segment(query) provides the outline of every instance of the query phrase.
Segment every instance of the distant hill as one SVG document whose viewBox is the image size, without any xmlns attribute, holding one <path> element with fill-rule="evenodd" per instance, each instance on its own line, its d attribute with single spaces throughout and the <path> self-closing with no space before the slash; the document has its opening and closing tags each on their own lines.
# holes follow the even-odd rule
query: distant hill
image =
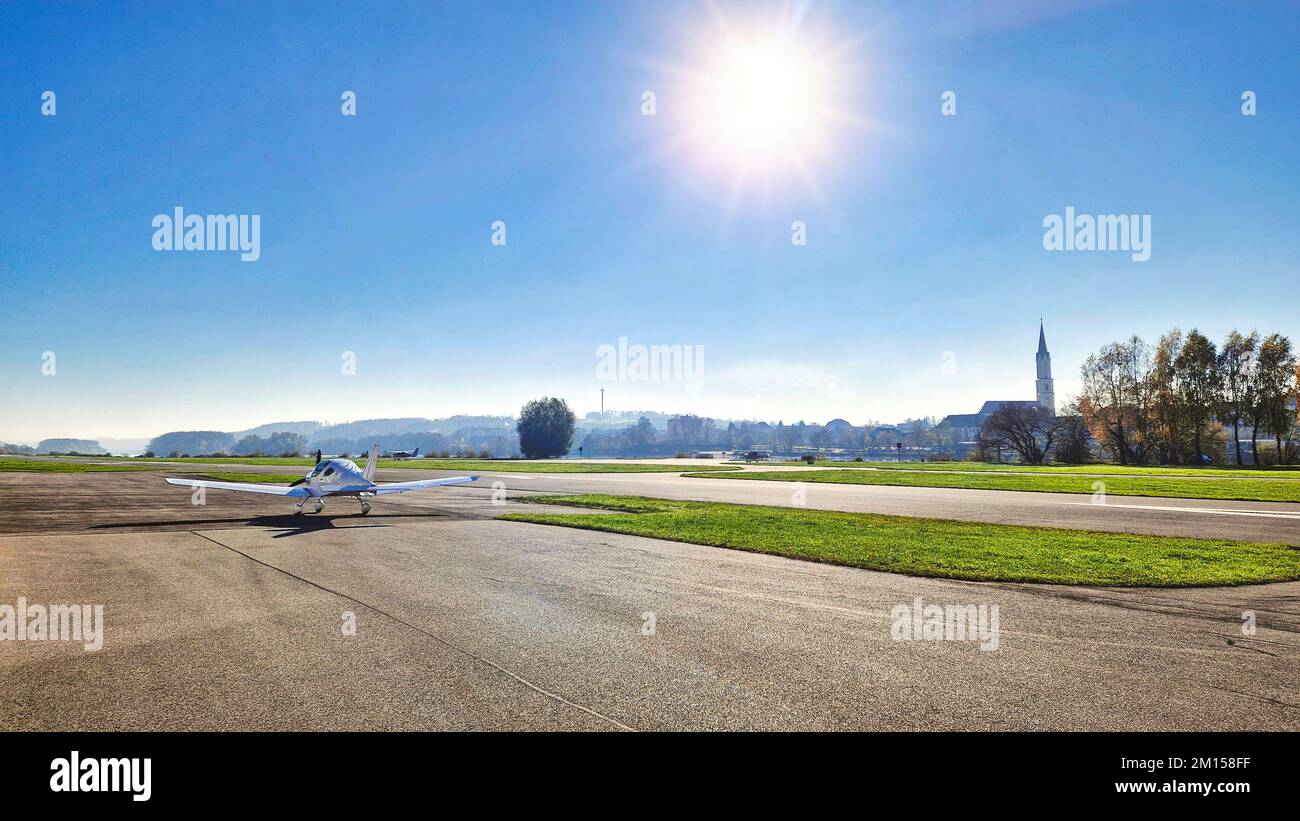
<svg viewBox="0 0 1300 821">
<path fill-rule="evenodd" d="M 73 438 L 52 438 L 41 440 L 35 448 L 36 453 L 63 453 L 100 454 L 106 452 L 98 441 Z"/>
<path fill-rule="evenodd" d="M 315 421 L 292 421 L 290 422 L 279 422 L 264 424 L 246 430 L 231 432 L 235 438 L 240 439 L 248 436 L 267 437 L 276 433 L 289 433 L 298 434 L 310 439 L 315 432 L 322 428 L 322 423 Z"/>
<path fill-rule="evenodd" d="M 584 417 L 578 420 L 578 425 L 589 430 L 600 429 L 620 429 L 631 424 L 636 424 L 641 417 L 645 417 L 656 429 L 666 430 L 668 419 L 675 415 L 657 411 L 627 411 L 609 410 L 603 415 L 595 411 L 587 413 Z"/>
<path fill-rule="evenodd" d="M 145 449 L 140 440 L 47 439 L 41 442 L 36 451 L 134 454 L 144 449 L 158 456 L 294 452 L 363 455 L 376 443 L 384 450 L 420 450 L 421 454 L 488 454 L 498 457 L 518 456 L 519 449 L 514 417 L 464 414 L 437 419 L 416 417 L 366 419 L 331 425 L 309 420 L 265 423 L 242 431 L 173 431 L 152 438 Z M 897 427 L 872 422 L 857 426 L 839 417 L 822 425 L 800 421 L 789 424 L 701 417 L 652 411 L 611 411 L 587 414 L 577 422 L 573 449 L 582 448 L 584 454 L 625 456 L 670 455 L 680 451 L 765 448 L 791 453 L 813 450 L 857 453 L 906 441 L 909 447 L 934 446 L 928 433 L 933 420 L 910 420 Z"/>
<path fill-rule="evenodd" d="M 515 419 L 511 416 L 492 416 L 456 415 L 442 419 L 432 420 L 432 426 L 426 429 L 433 432 L 448 434 L 467 429 L 484 430 L 492 430 L 514 432 L 515 426 Z"/>
<path fill-rule="evenodd" d="M 318 449 L 328 453 L 364 454 L 376 442 L 386 450 L 420 448 L 422 453 L 486 452 L 498 456 L 510 456 L 518 452 L 514 418 L 507 416 L 458 415 L 443 419 L 431 419 L 420 417 L 368 419 L 327 426 L 314 421 L 275 422 L 236 432 L 210 431 L 173 431 L 149 440 L 147 450 L 160 457 L 261 451 L 278 453 L 291 447 L 292 437 L 299 437 L 307 443 L 300 449 L 305 454 Z"/>
<path fill-rule="evenodd" d="M 160 457 L 191 455 L 192 456 L 222 452 L 228 452 L 237 439 L 230 433 L 218 431 L 178 431 L 164 434 L 150 440 L 148 450 Z"/>
<path fill-rule="evenodd" d="M 309 438 L 313 441 L 328 439 L 347 439 L 414 432 L 432 431 L 435 424 L 434 420 L 423 418 L 393 418 L 389 419 L 368 419 L 317 428 Z"/>
<path fill-rule="evenodd" d="M 518 444 L 514 419 L 510 417 L 458 415 L 446 419 L 432 420 L 419 418 L 394 420 L 368 420 L 320 429 L 310 440 L 309 449 L 320 449 L 325 452 L 357 454 L 367 452 L 372 444 L 379 444 L 383 450 L 411 450 L 419 447 L 422 454 L 486 453 L 500 457 L 518 455 Z"/>
</svg>

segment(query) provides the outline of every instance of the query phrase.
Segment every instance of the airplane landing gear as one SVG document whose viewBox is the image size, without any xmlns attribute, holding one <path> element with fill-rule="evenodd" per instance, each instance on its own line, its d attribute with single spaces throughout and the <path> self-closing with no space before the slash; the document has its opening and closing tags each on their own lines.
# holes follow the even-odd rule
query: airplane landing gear
<svg viewBox="0 0 1300 821">
<path fill-rule="evenodd" d="M 318 514 L 321 513 L 324 507 L 324 503 L 322 499 L 316 498 L 314 504 L 314 512 Z"/>
<path fill-rule="evenodd" d="M 361 508 L 361 515 L 365 515 L 369 513 L 371 509 L 371 505 L 369 501 L 363 499 L 360 500 Z"/>
</svg>

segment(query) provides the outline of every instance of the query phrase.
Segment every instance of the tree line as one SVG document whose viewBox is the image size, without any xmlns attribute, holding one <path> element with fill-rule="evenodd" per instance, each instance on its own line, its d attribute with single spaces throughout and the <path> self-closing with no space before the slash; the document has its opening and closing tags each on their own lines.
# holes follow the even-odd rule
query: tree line
<svg viewBox="0 0 1300 821">
<path fill-rule="evenodd" d="M 1082 363 L 1080 396 L 1058 415 L 1029 405 L 1002 408 L 985 422 L 979 441 L 983 449 L 1009 449 L 1029 463 L 1087 461 L 1094 443 L 1108 459 L 1123 464 L 1197 465 L 1232 459 L 1237 465 L 1300 464 L 1300 368 L 1290 339 L 1284 335 L 1230 332 L 1219 346 L 1195 329 L 1185 334 L 1176 327 L 1160 337 L 1153 347 L 1137 336 L 1106 345 Z M 1245 459 L 1243 443 L 1249 441 L 1250 462 Z"/>
<path fill-rule="evenodd" d="M 657 429 L 644 415 L 635 424 L 620 429 L 592 430 L 580 441 L 585 453 L 599 455 L 646 456 L 669 454 L 686 450 L 748 450 L 756 448 L 781 453 L 794 453 L 808 449 L 819 450 L 842 449 L 850 451 L 892 450 L 899 441 L 907 447 L 922 448 L 940 444 L 940 437 L 931 431 L 935 423 L 933 419 L 910 419 L 898 425 L 875 425 L 854 426 L 842 420 L 834 420 L 824 425 L 800 421 L 793 424 L 719 420 L 687 413 L 666 417 L 664 430 Z"/>
<path fill-rule="evenodd" d="M 1254 331 L 1247 335 L 1233 329 L 1219 346 L 1195 329 L 1184 335 L 1177 327 L 1162 335 L 1153 348 L 1136 336 L 1106 346 L 1086 360 L 1082 368 L 1081 411 L 1096 440 L 1121 464 L 1197 464 L 1217 460 L 1230 436 L 1230 454 L 1237 465 L 1243 465 L 1242 436 L 1250 438 L 1251 464 L 1262 464 L 1260 438 L 1272 439 L 1274 464 L 1295 464 L 1300 443 L 1297 414 L 1297 359 L 1289 337 L 1276 333 L 1263 337 Z"/>
</svg>

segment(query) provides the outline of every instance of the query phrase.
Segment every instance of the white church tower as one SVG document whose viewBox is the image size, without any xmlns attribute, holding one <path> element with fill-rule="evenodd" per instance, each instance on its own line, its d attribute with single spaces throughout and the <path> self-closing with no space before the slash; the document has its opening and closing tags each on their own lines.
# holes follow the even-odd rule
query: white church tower
<svg viewBox="0 0 1300 821">
<path fill-rule="evenodd" d="M 1056 410 L 1054 391 L 1054 384 L 1051 372 L 1051 357 L 1046 345 L 1043 326 L 1040 319 L 1040 335 L 1036 357 L 1036 395 L 1037 403 L 1048 410 L 1054 415 Z"/>
</svg>

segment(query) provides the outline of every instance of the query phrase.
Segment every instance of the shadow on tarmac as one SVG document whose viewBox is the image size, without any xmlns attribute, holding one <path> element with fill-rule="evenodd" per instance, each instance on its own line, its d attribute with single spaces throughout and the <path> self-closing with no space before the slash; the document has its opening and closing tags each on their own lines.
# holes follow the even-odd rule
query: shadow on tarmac
<svg viewBox="0 0 1300 821">
<path fill-rule="evenodd" d="M 352 514 L 341 515 L 315 514 L 308 512 L 300 515 L 284 514 L 242 517 L 175 520 L 156 520 L 140 522 L 117 522 L 92 525 L 90 529 L 106 530 L 160 526 L 167 527 L 242 526 L 281 531 L 272 538 L 280 538 L 331 529 L 372 528 L 385 528 L 395 526 L 383 520 L 438 519 L 450 518 L 446 514 L 436 513 Z M 375 524 L 349 524 L 364 519 Z M 341 528 L 335 524 L 336 521 L 350 523 Z"/>
</svg>

